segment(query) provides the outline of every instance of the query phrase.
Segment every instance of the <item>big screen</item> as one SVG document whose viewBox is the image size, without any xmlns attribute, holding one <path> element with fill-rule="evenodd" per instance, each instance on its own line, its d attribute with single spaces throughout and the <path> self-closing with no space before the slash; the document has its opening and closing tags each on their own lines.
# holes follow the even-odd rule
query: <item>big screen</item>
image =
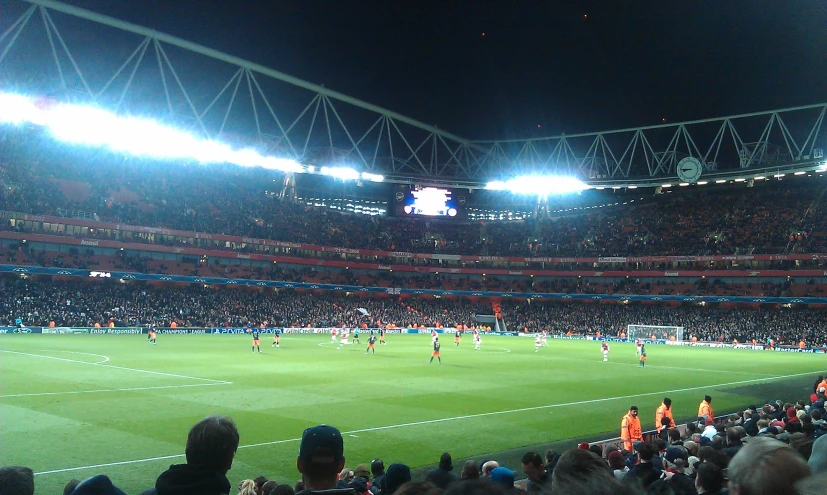
<svg viewBox="0 0 827 495">
<path fill-rule="evenodd" d="M 454 218 L 462 216 L 465 199 L 464 195 L 457 195 L 454 190 L 435 187 L 415 187 L 395 191 L 394 211 L 397 216 Z"/>
</svg>

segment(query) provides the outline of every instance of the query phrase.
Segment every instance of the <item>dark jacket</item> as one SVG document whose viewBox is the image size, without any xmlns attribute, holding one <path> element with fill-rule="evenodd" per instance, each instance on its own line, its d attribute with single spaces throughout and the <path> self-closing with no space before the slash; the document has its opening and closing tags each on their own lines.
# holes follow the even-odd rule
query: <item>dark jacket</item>
<svg viewBox="0 0 827 495">
<path fill-rule="evenodd" d="M 157 478 L 155 487 L 158 495 L 230 495 L 231 487 L 230 482 L 223 473 L 216 471 L 188 464 L 171 465 L 171 467 Z"/>
<path fill-rule="evenodd" d="M 669 486 L 676 495 L 697 495 L 694 480 L 685 474 L 678 473 L 674 473 L 669 480 L 663 478 L 659 479 L 651 484 L 649 488 L 653 493 L 666 493 L 666 491 L 658 490 L 659 487 L 664 486 Z"/>
<path fill-rule="evenodd" d="M 441 468 L 437 468 L 428 472 L 423 480 L 429 482 L 440 488 L 444 489 L 453 482 L 459 480 L 458 476 L 450 471 Z"/>
<path fill-rule="evenodd" d="M 632 467 L 630 471 L 624 476 L 624 481 L 634 485 L 636 484 L 645 489 L 647 488 L 660 477 L 660 472 L 656 470 L 654 464 L 650 462 L 638 464 Z"/>
<path fill-rule="evenodd" d="M 739 439 L 738 441 L 731 443 L 725 448 L 721 449 L 723 453 L 725 453 L 730 459 L 734 457 L 743 446 L 743 444 Z"/>
</svg>

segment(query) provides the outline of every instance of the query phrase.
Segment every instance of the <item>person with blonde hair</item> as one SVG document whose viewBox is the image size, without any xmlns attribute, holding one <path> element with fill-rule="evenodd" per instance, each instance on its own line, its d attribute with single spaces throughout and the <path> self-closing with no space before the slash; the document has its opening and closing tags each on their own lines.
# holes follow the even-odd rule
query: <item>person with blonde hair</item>
<svg viewBox="0 0 827 495">
<path fill-rule="evenodd" d="M 239 485 L 239 490 L 238 495 L 256 495 L 256 485 L 254 480 L 246 479 L 241 481 Z"/>
</svg>

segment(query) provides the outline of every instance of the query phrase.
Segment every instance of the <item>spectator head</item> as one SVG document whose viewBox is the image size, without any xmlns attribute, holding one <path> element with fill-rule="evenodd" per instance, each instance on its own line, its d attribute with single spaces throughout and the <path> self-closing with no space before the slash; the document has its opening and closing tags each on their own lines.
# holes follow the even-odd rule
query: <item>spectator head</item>
<svg viewBox="0 0 827 495">
<path fill-rule="evenodd" d="M 545 471 L 541 456 L 534 452 L 527 452 L 522 459 L 522 468 L 528 479 L 534 482 L 542 480 L 545 475 Z"/>
<path fill-rule="evenodd" d="M 382 480 L 381 493 L 384 495 L 392 495 L 403 485 L 411 481 L 411 474 L 410 469 L 407 465 L 401 464 L 392 464 L 387 470 Z"/>
<path fill-rule="evenodd" d="M 633 488 L 618 481 L 612 473 L 605 461 L 590 451 L 578 449 L 573 449 L 562 454 L 552 475 L 552 483 L 554 495 L 595 494 L 623 494 L 634 493 Z"/>
<path fill-rule="evenodd" d="M 515 479 L 515 473 L 509 469 L 504 467 L 495 467 L 490 474 L 490 482 L 499 486 L 507 490 L 513 488 Z"/>
<path fill-rule="evenodd" d="M 602 449 L 601 445 L 595 444 L 589 446 L 588 450 L 593 453 L 599 456 L 600 457 L 602 457 L 603 453 L 603 449 Z"/>
<path fill-rule="evenodd" d="M 823 435 L 816 439 L 812 447 L 811 454 L 808 460 L 808 463 L 814 475 L 827 472 L 827 435 Z"/>
<path fill-rule="evenodd" d="M 338 429 L 327 425 L 319 425 L 305 430 L 302 436 L 299 455 L 296 462 L 297 468 L 302 475 L 302 479 L 307 489 L 316 490 L 332 489 L 336 486 L 337 476 L 344 467 L 345 461 L 342 436 Z"/>
<path fill-rule="evenodd" d="M 108 477 L 104 475 L 99 475 L 82 480 L 71 494 L 75 495 L 126 495 L 123 491 L 116 487 Z"/>
<path fill-rule="evenodd" d="M 797 481 L 810 475 L 811 471 L 804 459 L 791 447 L 777 440 L 766 437 L 754 437 L 742 447 L 729 463 L 730 492 L 734 495 L 755 495 L 787 493 L 793 493 L 794 485 Z"/>
<path fill-rule="evenodd" d="M 439 468 L 444 470 L 449 471 L 453 470 L 452 459 L 451 455 L 446 452 L 441 455 L 439 463 Z"/>
<path fill-rule="evenodd" d="M 64 487 L 63 491 L 63 495 L 67 495 L 71 494 L 80 482 L 80 480 L 74 479 L 73 479 L 67 483 Z"/>
<path fill-rule="evenodd" d="M 257 495 L 263 495 L 263 488 L 264 484 L 268 481 L 266 477 L 262 476 L 259 476 L 253 480 L 255 484 L 255 490 Z"/>
<path fill-rule="evenodd" d="M 480 474 L 479 469 L 476 462 L 471 460 L 465 462 L 461 474 L 461 479 L 480 479 Z"/>
<path fill-rule="evenodd" d="M 644 462 L 651 462 L 653 458 L 658 451 L 656 446 L 650 443 L 645 443 L 640 447 L 639 452 L 640 460 Z"/>
<path fill-rule="evenodd" d="M 185 452 L 187 463 L 208 469 L 225 473 L 231 469 L 232 463 L 239 444 L 239 434 L 236 426 L 231 418 L 219 416 L 209 416 L 195 424 L 189 431 Z"/>
<path fill-rule="evenodd" d="M 711 396 L 707 395 L 705 395 L 704 400 L 709 404 L 711 404 L 712 400 Z"/>
<path fill-rule="evenodd" d="M 0 492 L 4 495 L 34 495 L 34 474 L 31 468 L 18 466 L 9 466 L 7 467 L 0 467 Z"/>
<path fill-rule="evenodd" d="M 726 431 L 726 437 L 727 443 L 731 445 L 740 442 L 741 438 L 740 433 L 736 427 L 729 427 Z"/>
<path fill-rule="evenodd" d="M 685 442 L 684 443 L 683 445 L 687 450 L 690 456 L 697 456 L 698 452 L 699 446 L 696 442 L 690 440 Z"/>
<path fill-rule="evenodd" d="M 278 484 L 276 481 L 272 480 L 268 480 L 263 484 L 261 489 L 262 493 L 262 495 L 269 495 L 272 490 L 276 488 Z M 288 485 L 283 485 L 288 487 L 292 492 L 292 488 Z"/>
<path fill-rule="evenodd" d="M 238 495 L 256 495 L 257 491 L 256 488 L 256 484 L 254 480 L 246 479 L 239 484 L 239 488 Z"/>
<path fill-rule="evenodd" d="M 354 478 L 354 471 L 347 468 L 343 468 L 341 472 L 340 472 L 337 479 L 345 484 L 349 484 Z"/>
<path fill-rule="evenodd" d="M 396 491 L 396 495 L 441 495 L 444 491 L 429 482 L 421 481 L 410 481 L 399 487 Z"/>
<path fill-rule="evenodd" d="M 355 491 L 357 495 L 362 495 L 368 492 L 368 487 L 367 482 L 364 478 L 360 477 L 354 477 L 352 481 L 349 482 L 347 486 Z"/>
<path fill-rule="evenodd" d="M 681 439 L 681 435 L 679 429 L 675 428 L 668 430 L 668 436 L 670 443 L 675 442 L 679 442 Z"/>
<path fill-rule="evenodd" d="M 791 437 L 789 444 L 794 449 L 807 461 L 811 456 L 813 444 L 813 439 L 808 437 L 803 433 L 794 433 Z"/>
<path fill-rule="evenodd" d="M 354 470 L 354 477 L 361 477 L 366 479 L 370 479 L 369 478 L 371 474 L 367 464 L 359 464 Z"/>
<path fill-rule="evenodd" d="M 706 493 L 717 493 L 723 488 L 725 480 L 723 470 L 713 463 L 701 463 L 696 471 L 696 475 L 695 486 L 698 491 L 702 490 Z"/>
<path fill-rule="evenodd" d="M 484 479 L 490 479 L 490 476 L 493 470 L 499 467 L 498 461 L 489 460 L 482 464 L 481 473 L 481 477 Z"/>
<path fill-rule="evenodd" d="M 663 403 L 667 408 L 671 408 L 671 406 L 672 402 L 670 398 L 666 397 L 663 399 Z"/>
<path fill-rule="evenodd" d="M 697 432 L 697 424 L 694 422 L 690 422 L 686 424 L 686 432 L 687 438 L 691 438 L 691 436 Z"/>
<path fill-rule="evenodd" d="M 380 459 L 374 459 L 371 463 L 370 467 L 371 473 L 374 477 L 384 474 L 384 462 Z"/>
<path fill-rule="evenodd" d="M 674 468 L 679 472 L 683 472 L 687 465 L 688 461 L 688 452 L 684 447 L 674 446 L 667 449 L 663 458 L 664 468 Z"/>
<path fill-rule="evenodd" d="M 638 413 L 638 407 L 633 405 L 633 406 L 630 407 L 629 413 L 633 416 L 637 417 Z"/>
<path fill-rule="evenodd" d="M 612 470 L 623 470 L 625 466 L 625 459 L 620 451 L 612 451 L 607 458 L 609 466 Z"/>
</svg>

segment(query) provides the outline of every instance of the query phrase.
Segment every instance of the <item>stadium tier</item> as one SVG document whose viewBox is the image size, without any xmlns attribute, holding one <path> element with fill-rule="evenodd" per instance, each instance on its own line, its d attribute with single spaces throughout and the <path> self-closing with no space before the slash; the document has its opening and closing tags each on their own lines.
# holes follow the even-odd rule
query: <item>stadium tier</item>
<svg viewBox="0 0 827 495">
<path fill-rule="evenodd" d="M 658 196 L 608 192 L 567 201 L 568 208 L 535 213 L 521 221 L 415 220 L 384 215 L 366 215 L 344 211 L 389 210 L 390 193 L 375 192 L 370 200 L 355 199 L 365 191 L 339 190 L 330 186 L 327 199 L 280 201 L 273 191 L 278 187 L 268 172 L 224 167 L 168 166 L 136 159 L 122 167 L 124 159 L 112 154 L 67 153 L 23 131 L 3 143 L 0 182 L 4 187 L 0 207 L 8 218 L 12 213 L 68 217 L 64 222 L 77 228 L 44 227 L 52 234 L 173 246 L 198 246 L 254 252 L 283 248 L 303 257 L 332 257 L 360 249 L 372 257 L 387 259 L 394 253 L 427 255 L 427 259 L 445 261 L 445 266 L 458 266 L 456 255 L 481 257 L 468 262 L 504 261 L 497 257 L 536 263 L 572 258 L 585 259 L 680 256 L 713 257 L 765 255 L 790 256 L 827 252 L 826 185 L 823 173 L 746 186 L 674 191 Z M 319 189 L 302 192 L 307 198 L 318 196 Z M 25 232 L 34 226 L 15 229 Z"/>
</svg>

